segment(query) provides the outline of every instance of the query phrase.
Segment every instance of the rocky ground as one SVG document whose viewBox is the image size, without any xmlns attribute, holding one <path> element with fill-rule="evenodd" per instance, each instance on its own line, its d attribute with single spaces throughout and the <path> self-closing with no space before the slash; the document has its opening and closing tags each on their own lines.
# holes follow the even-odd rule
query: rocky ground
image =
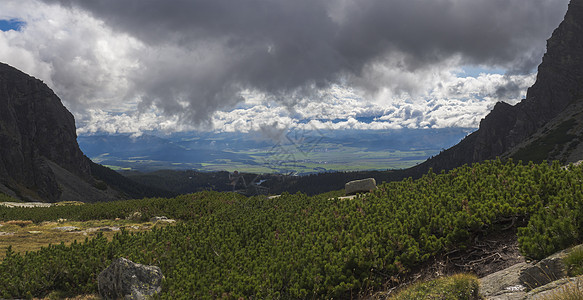
<svg viewBox="0 0 583 300">
<path fill-rule="evenodd" d="M 565 288 L 566 285 L 573 284 L 579 285 L 583 284 L 583 278 L 568 278 L 566 270 L 562 260 L 572 248 L 557 253 L 538 262 L 521 262 L 500 271 L 491 274 L 480 279 L 480 292 L 486 299 L 499 300 L 542 299 Z"/>
<path fill-rule="evenodd" d="M 505 230 L 502 234 L 492 235 L 487 235 L 477 239 L 474 247 L 464 250 L 458 250 L 433 259 L 408 276 L 394 279 L 393 287 L 370 296 L 371 299 L 386 299 L 395 292 L 417 282 L 460 273 L 474 273 L 480 278 L 480 295 L 488 300 L 508 300 L 539 299 L 563 289 L 567 285 L 575 283 L 583 287 L 583 278 L 568 278 L 562 260 L 568 252 L 574 248 L 565 250 L 540 261 L 527 261 L 519 252 L 515 227 Z"/>
</svg>

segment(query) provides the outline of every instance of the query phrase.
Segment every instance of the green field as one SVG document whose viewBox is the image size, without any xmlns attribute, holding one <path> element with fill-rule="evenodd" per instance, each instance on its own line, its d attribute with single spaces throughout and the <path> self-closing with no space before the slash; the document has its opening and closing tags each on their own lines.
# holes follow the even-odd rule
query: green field
<svg viewBox="0 0 583 300">
<path fill-rule="evenodd" d="M 292 147 L 283 148 L 276 151 L 266 150 L 226 151 L 234 156 L 244 156 L 250 158 L 245 160 L 226 158 L 218 158 L 199 163 L 192 163 L 176 161 L 164 161 L 133 157 L 129 159 L 112 157 L 107 153 L 90 159 L 115 170 L 154 170 L 169 169 L 173 170 L 188 169 L 194 169 L 200 171 L 236 171 L 251 173 L 285 173 L 294 172 L 300 174 L 305 174 L 334 171 L 355 171 L 401 169 L 411 167 L 424 161 L 431 156 L 437 154 L 440 150 L 420 150 L 402 151 L 398 150 L 378 151 L 370 151 L 364 148 L 348 147 L 340 145 L 323 144 L 307 153 Z"/>
</svg>

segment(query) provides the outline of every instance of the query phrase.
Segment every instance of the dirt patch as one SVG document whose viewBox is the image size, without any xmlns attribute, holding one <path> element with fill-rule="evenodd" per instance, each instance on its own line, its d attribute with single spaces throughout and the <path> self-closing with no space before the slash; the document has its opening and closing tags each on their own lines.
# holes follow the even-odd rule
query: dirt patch
<svg viewBox="0 0 583 300">
<path fill-rule="evenodd" d="M 446 258 L 454 271 L 471 273 L 475 274 L 479 277 L 483 277 L 521 262 L 525 261 L 524 257 L 520 254 L 519 250 L 516 227 L 499 233 L 487 235 L 474 241 L 474 245 L 468 249 L 454 253 L 450 253 Z"/>
<path fill-rule="evenodd" d="M 414 283 L 434 279 L 443 276 L 448 276 L 461 273 L 467 273 L 474 274 L 480 278 L 525 261 L 524 257 L 520 254 L 518 245 L 517 232 L 517 227 L 512 221 L 508 221 L 507 229 L 493 233 L 475 236 L 472 246 L 464 250 L 456 250 L 442 255 L 436 256 L 427 261 L 407 274 L 400 274 L 392 277 L 385 285 L 384 291 L 380 292 L 371 293 L 367 296 L 363 296 L 364 299 L 383 299 L 397 291 L 407 287 Z"/>
</svg>

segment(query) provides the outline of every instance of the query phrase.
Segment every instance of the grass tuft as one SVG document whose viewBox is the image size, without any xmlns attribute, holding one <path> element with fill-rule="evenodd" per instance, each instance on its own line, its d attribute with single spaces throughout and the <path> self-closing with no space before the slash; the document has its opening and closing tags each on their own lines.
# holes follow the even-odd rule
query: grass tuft
<svg viewBox="0 0 583 300">
<path fill-rule="evenodd" d="M 473 300 L 482 299 L 479 295 L 479 282 L 476 276 L 468 274 L 459 274 L 451 276 L 439 278 L 431 281 L 417 283 L 389 298 L 389 300 L 425 299 L 456 300 Z"/>
<path fill-rule="evenodd" d="M 567 269 L 569 276 L 578 276 L 583 275 L 583 247 L 578 247 L 569 252 L 569 253 L 563 260 Z"/>
</svg>

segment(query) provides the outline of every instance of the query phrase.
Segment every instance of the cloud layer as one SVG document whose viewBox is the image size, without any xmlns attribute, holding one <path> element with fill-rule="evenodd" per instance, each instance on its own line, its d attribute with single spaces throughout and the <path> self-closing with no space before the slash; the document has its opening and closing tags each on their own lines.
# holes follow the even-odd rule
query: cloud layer
<svg viewBox="0 0 583 300">
<path fill-rule="evenodd" d="M 227 111 L 218 111 L 213 114 L 211 120 L 214 130 L 224 132 L 257 132 L 276 140 L 282 137 L 290 129 L 311 130 L 386 130 L 404 128 L 435 128 L 454 127 L 475 128 L 487 112 L 492 109 L 499 98 L 500 86 L 510 85 L 520 93 L 508 93 L 504 99 L 508 102 L 514 104 L 524 97 L 526 89 L 535 81 L 535 75 L 515 75 L 483 74 L 477 77 L 458 78 L 436 83 L 436 88 L 430 93 L 413 101 L 409 98 L 397 99 L 385 104 L 371 103 L 363 100 L 354 90 L 335 85 L 314 96 L 318 100 L 305 99 L 296 103 L 293 110 L 276 102 L 266 101 L 265 96 L 252 93 L 244 93 L 245 101 L 235 109 Z M 168 118 L 156 112 L 127 114 L 110 114 L 100 110 L 91 110 L 88 115 L 86 125 L 78 129 L 78 134 L 91 134 L 101 132 L 139 134 L 149 131 L 167 132 L 196 130 L 195 126 L 181 123 L 178 117 Z"/>
<path fill-rule="evenodd" d="M 525 92 L 524 82 L 531 82 L 533 69 L 540 63 L 546 40 L 565 14 L 568 0 L 367 0 L 363 1 L 349 0 L 172 0 L 99 0 L 87 1 L 53 0 L 4 0 L 0 6 L 0 19 L 21 19 L 27 24 L 21 30 L 0 32 L 0 58 L 44 80 L 53 87 L 86 128 L 98 128 L 96 120 L 128 118 L 158 124 L 157 128 L 200 128 L 229 130 L 229 116 L 238 116 L 236 122 L 252 122 L 245 128 L 265 126 L 250 114 L 254 106 L 242 108 L 236 106 L 256 103 L 257 109 L 284 118 L 277 124 L 305 119 L 300 115 L 303 109 L 318 110 L 327 119 L 342 110 L 358 115 L 358 110 L 375 107 L 373 115 L 391 126 L 475 126 L 494 101 L 515 99 Z M 508 76 L 466 79 L 455 76 L 466 65 L 507 70 Z M 332 91 L 339 88 L 355 94 L 337 101 Z M 478 105 L 481 109 L 478 117 L 473 113 Z M 136 131 L 143 125 L 134 125 Z"/>
</svg>

